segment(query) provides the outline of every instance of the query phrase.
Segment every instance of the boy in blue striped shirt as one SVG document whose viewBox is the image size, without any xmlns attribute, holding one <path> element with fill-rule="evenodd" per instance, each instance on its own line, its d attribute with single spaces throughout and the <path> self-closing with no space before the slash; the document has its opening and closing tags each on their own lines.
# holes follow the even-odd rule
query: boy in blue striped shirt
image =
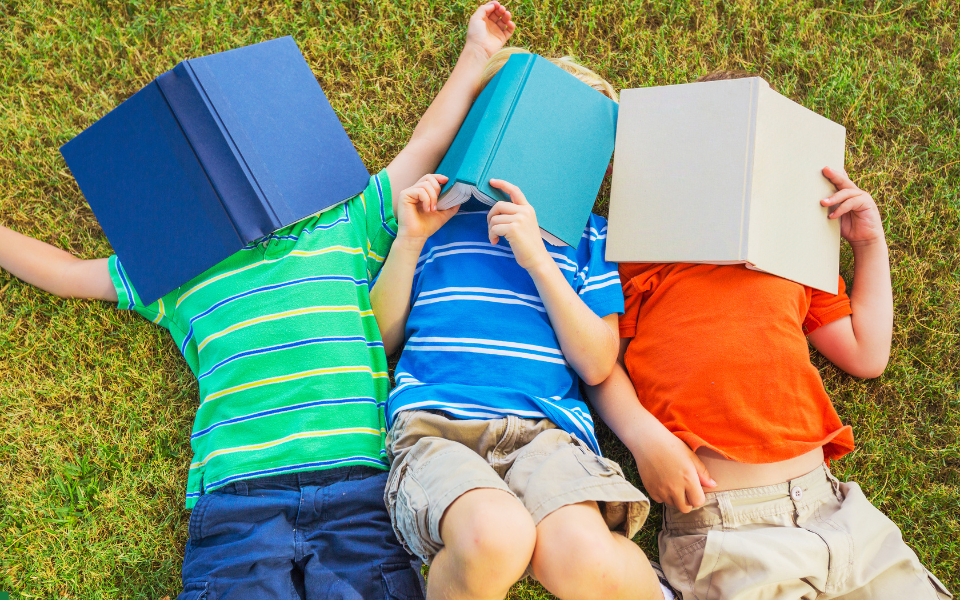
<svg viewBox="0 0 960 600">
<path fill-rule="evenodd" d="M 580 377 L 590 385 L 603 381 L 613 369 L 618 350 L 618 316 L 624 305 L 615 264 L 604 261 L 606 222 L 592 214 L 578 247 L 545 247 L 534 211 L 516 185 L 493 179 L 491 185 L 507 193 L 513 202 L 498 202 L 490 211 L 475 201 L 440 213 L 435 207 L 445 176 L 428 175 L 402 193 L 398 206 L 399 233 L 371 295 L 387 352 L 407 342 L 396 370 L 396 386 L 389 398 L 387 451 L 393 461 L 385 498 L 399 540 L 431 566 L 427 596 L 441 598 L 501 598 L 524 573 L 532 573 L 548 590 L 562 598 L 661 598 L 661 587 L 643 552 L 630 540 L 644 521 L 650 505 L 644 495 L 625 480 L 618 465 L 600 456 L 591 416 L 578 391 Z M 570 60 L 555 62 L 615 100 L 610 84 Z M 501 51 L 490 62 L 504 61 L 509 51 Z"/>
</svg>

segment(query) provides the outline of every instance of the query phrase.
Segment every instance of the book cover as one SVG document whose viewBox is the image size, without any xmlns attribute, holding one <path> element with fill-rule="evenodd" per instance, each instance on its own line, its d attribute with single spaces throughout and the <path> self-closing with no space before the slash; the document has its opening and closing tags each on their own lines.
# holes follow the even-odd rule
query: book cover
<svg viewBox="0 0 960 600">
<path fill-rule="evenodd" d="M 836 294 L 839 265 L 839 222 L 828 219 L 829 210 L 818 203 L 836 191 L 821 172 L 823 167 L 843 168 L 845 128 L 776 93 L 761 77 L 623 90 L 611 195 L 607 259 L 619 262 L 687 262 L 741 264 Z"/>
<path fill-rule="evenodd" d="M 491 205 L 498 201 L 509 201 L 507 195 L 489 185 L 489 179 L 503 179 L 518 186 L 534 208 L 545 238 L 556 244 L 578 245 L 613 151 L 617 117 L 617 103 L 547 60 L 534 54 L 519 53 L 511 56 L 477 98 L 437 171 L 450 178 L 441 193 L 440 209 L 448 208 L 474 198 Z"/>
<path fill-rule="evenodd" d="M 285 37 L 183 62 L 157 78 L 62 147 L 60 151 L 145 304 L 182 285 L 256 239 L 337 204 L 363 191 L 370 176 L 293 39 Z"/>
</svg>

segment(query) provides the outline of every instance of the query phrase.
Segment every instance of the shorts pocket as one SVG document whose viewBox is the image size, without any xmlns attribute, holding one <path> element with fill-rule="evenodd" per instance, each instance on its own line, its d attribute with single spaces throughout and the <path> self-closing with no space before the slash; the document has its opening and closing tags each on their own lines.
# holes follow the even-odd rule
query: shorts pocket
<svg viewBox="0 0 960 600">
<path fill-rule="evenodd" d="M 205 581 L 196 581 L 185 584 L 183 590 L 176 600 L 212 600 L 213 597 L 209 589 L 209 583 Z"/>
<path fill-rule="evenodd" d="M 434 549 L 430 539 L 429 514 L 429 501 L 426 492 L 414 476 L 406 462 L 395 465 L 396 473 L 392 473 L 384 496 L 396 536 L 405 550 L 427 562 L 440 550 L 439 546 Z"/>
<path fill-rule="evenodd" d="M 188 523 L 188 534 L 190 539 L 195 542 L 202 539 L 202 528 L 203 518 L 207 508 L 212 499 L 212 494 L 202 494 L 191 511 Z"/>
<path fill-rule="evenodd" d="M 575 445 L 573 452 L 577 460 L 588 474 L 592 476 L 609 477 L 617 477 L 624 478 L 622 470 L 617 463 L 611 460 L 600 456 L 596 454 L 577 439 L 574 437 Z"/>
<path fill-rule="evenodd" d="M 699 554 L 699 563 L 695 571 L 696 575 L 693 584 L 694 595 L 703 600 L 709 600 L 712 586 L 713 575 L 717 572 L 721 562 L 723 551 L 725 532 L 717 530 L 709 530 L 706 535 L 702 550 Z M 716 599 L 721 597 L 719 593 L 712 596 Z"/>
<path fill-rule="evenodd" d="M 382 565 L 380 569 L 383 583 L 384 599 L 389 600 L 424 600 L 424 587 L 422 577 L 419 570 L 419 561 L 414 560 Z"/>
<path fill-rule="evenodd" d="M 707 533 L 679 534 L 669 534 L 665 530 L 660 533 L 660 554 L 661 566 L 667 578 L 673 586 L 687 598 L 693 598 L 694 585 L 701 568 L 704 552 L 708 537 Z"/>
</svg>

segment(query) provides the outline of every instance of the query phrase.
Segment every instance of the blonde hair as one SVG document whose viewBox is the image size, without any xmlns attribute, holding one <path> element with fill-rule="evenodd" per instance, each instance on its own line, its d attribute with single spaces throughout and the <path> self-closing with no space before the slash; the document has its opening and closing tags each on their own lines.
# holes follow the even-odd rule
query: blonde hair
<svg viewBox="0 0 960 600">
<path fill-rule="evenodd" d="M 585 83 L 613 100 L 618 101 L 617 94 L 612 85 L 593 71 L 577 63 L 573 57 L 566 56 L 559 58 L 546 58 L 551 62 L 573 75 Z M 512 54 L 529 53 L 527 49 L 516 47 L 507 47 L 498 51 L 490 58 L 481 75 L 478 93 L 483 90 L 488 83 L 505 64 Z"/>
</svg>

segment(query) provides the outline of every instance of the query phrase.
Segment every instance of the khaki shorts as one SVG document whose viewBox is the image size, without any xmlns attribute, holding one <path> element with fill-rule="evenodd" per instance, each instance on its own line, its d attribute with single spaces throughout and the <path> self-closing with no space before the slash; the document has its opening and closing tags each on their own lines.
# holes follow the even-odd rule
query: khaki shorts
<svg viewBox="0 0 960 600">
<path fill-rule="evenodd" d="M 518 498 L 530 512 L 535 524 L 560 507 L 587 501 L 597 501 L 608 527 L 630 538 L 640 529 L 649 511 L 649 500 L 625 479 L 619 466 L 613 461 L 597 456 L 580 440 L 559 429 L 547 419 L 537 421 L 512 416 L 493 420 L 459 420 L 429 411 L 403 411 L 397 415 L 388 435 L 386 445 L 392 466 L 384 497 L 397 537 L 406 548 L 428 564 L 443 547 L 440 531 L 440 521 L 446 510 L 457 498 L 470 490 L 484 488 L 500 489 Z"/>
<path fill-rule="evenodd" d="M 803 476 L 783 484 L 706 494 L 706 505 L 687 514 L 665 506 L 664 526 L 659 538 L 661 565 L 671 584 L 681 593 L 684 600 L 738 599 L 849 599 L 932 600 L 952 598 L 942 584 L 923 567 L 912 550 L 903 542 L 899 528 L 868 501 L 856 483 L 839 483 L 824 465 Z"/>
</svg>

